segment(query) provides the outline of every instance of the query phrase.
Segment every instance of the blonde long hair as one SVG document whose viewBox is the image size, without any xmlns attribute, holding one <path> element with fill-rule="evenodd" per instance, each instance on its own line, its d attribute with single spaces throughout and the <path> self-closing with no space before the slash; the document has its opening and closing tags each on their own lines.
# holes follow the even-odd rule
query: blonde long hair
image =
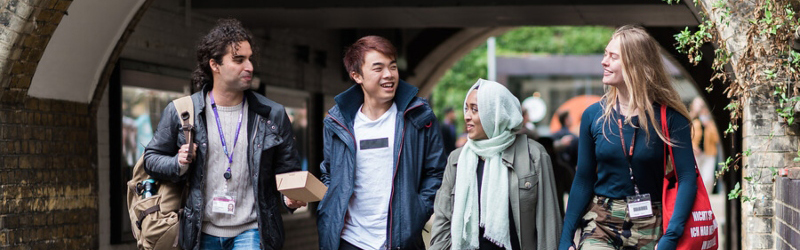
<svg viewBox="0 0 800 250">
<path fill-rule="evenodd" d="M 687 108 L 682 103 L 679 95 L 672 85 L 662 59 L 658 44 L 642 27 L 631 25 L 626 25 L 617 29 L 612 36 L 612 39 L 619 39 L 622 63 L 622 72 L 625 86 L 627 87 L 629 104 L 627 108 L 640 117 L 639 122 L 641 127 L 646 128 L 652 123 L 660 139 L 670 145 L 674 145 L 673 141 L 667 140 L 656 118 L 653 106 L 654 102 L 674 109 L 688 119 L 689 117 Z M 607 90 L 604 96 L 603 114 L 599 119 L 603 120 L 605 125 L 611 126 L 612 119 L 611 114 L 617 102 L 619 92 L 617 88 L 612 86 L 607 86 Z M 631 116 L 626 116 L 625 123 L 631 123 Z M 649 129 L 645 129 L 648 141 L 650 137 Z"/>
</svg>

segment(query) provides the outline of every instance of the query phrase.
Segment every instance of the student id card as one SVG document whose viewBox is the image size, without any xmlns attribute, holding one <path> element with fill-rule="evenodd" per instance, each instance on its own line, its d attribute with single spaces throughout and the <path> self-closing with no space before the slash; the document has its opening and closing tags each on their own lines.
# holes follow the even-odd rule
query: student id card
<svg viewBox="0 0 800 250">
<path fill-rule="evenodd" d="M 644 218 L 653 216 L 652 205 L 650 195 L 646 193 L 647 194 L 643 194 L 631 196 L 627 196 L 628 211 L 629 217 L 633 219 L 640 218 Z"/>
<path fill-rule="evenodd" d="M 231 215 L 235 214 L 235 202 L 236 192 L 228 192 L 226 186 L 225 188 L 219 189 L 215 192 L 211 202 L 212 208 L 212 213 L 218 213 Z"/>
</svg>

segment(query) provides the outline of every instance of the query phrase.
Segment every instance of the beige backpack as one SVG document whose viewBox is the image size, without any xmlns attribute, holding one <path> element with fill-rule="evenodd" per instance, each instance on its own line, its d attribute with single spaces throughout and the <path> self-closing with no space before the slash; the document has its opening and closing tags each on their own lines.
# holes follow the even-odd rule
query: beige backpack
<svg viewBox="0 0 800 250">
<path fill-rule="evenodd" d="M 138 160 L 133 169 L 132 178 L 128 183 L 127 202 L 133 235 L 137 242 L 137 248 L 146 250 L 181 249 L 178 245 L 180 226 L 179 219 L 188 188 L 188 181 L 176 183 L 169 181 L 154 180 L 144 171 L 145 163 L 142 156 Z M 185 134 L 190 148 L 192 148 L 193 140 L 192 133 L 194 117 L 193 104 L 190 96 L 186 96 L 173 101 L 175 107 L 183 125 L 181 129 Z M 152 195 L 145 196 L 148 191 Z"/>
</svg>

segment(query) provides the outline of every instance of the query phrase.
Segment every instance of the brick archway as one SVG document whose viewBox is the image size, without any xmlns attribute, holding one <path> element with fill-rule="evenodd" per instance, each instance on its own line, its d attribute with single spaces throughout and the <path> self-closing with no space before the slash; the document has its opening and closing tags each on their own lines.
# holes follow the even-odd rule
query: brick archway
<svg viewBox="0 0 800 250">
<path fill-rule="evenodd" d="M 0 248 L 47 249 L 98 249 L 98 235 L 101 231 L 98 227 L 98 194 L 96 111 L 100 97 L 96 94 L 86 103 L 31 97 L 29 90 L 38 65 L 53 35 L 72 4 L 73 0 L 5 0 L 0 14 L 0 90 L 0 191 Z M 136 23 L 153 0 L 146 0 L 118 40 L 104 69 L 95 93 L 101 93 L 107 85 L 108 79 L 121 50 Z"/>
</svg>

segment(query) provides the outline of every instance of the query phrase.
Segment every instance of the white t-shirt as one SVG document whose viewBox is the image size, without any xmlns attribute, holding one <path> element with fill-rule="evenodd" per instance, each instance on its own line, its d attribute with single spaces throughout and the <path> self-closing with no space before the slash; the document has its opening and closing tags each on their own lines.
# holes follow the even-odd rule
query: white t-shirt
<svg viewBox="0 0 800 250">
<path fill-rule="evenodd" d="M 351 244 L 362 249 L 381 249 L 386 240 L 389 204 L 391 194 L 394 163 L 394 146 L 395 124 L 397 112 L 397 108 L 394 103 L 388 111 L 376 120 L 372 121 L 359 109 L 354 122 L 354 128 L 357 147 L 354 192 L 349 201 L 345 223 L 341 237 Z"/>
</svg>

